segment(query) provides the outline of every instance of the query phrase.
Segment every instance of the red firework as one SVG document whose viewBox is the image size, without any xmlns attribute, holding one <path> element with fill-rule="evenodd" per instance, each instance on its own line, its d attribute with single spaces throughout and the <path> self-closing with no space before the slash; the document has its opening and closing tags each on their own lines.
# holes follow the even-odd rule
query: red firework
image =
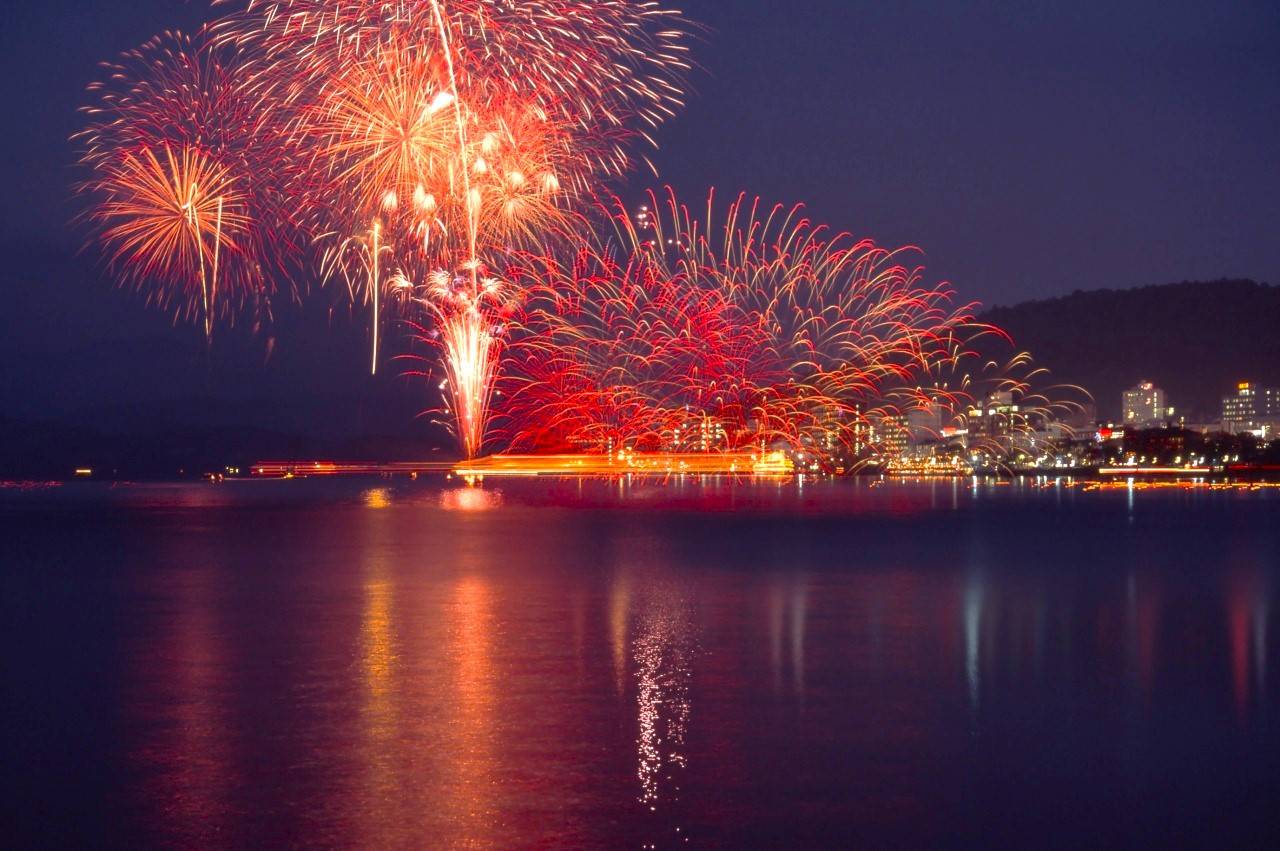
<svg viewBox="0 0 1280 851">
<path fill-rule="evenodd" d="M 91 202 L 86 214 L 120 279 L 146 292 L 148 301 L 173 311 L 176 318 L 198 318 L 208 336 L 219 319 L 231 319 L 247 304 L 266 310 L 276 281 L 301 247 L 283 183 L 263 162 L 278 150 L 265 88 L 256 67 L 236 50 L 215 48 L 202 36 L 165 33 L 107 66 L 107 81 L 90 86 L 96 103 L 83 109 L 91 123 L 75 137 L 83 145 L 80 161 L 89 173 L 81 188 Z"/>
<path fill-rule="evenodd" d="M 513 328 L 506 358 L 501 411 L 510 442 L 518 448 L 606 451 L 615 448 L 677 451 L 785 447 L 794 450 L 852 448 L 868 441 L 871 429 L 883 418 L 948 395 L 943 388 L 920 390 L 965 358 L 965 341 L 985 328 L 973 321 L 973 305 L 954 305 L 948 287 L 921 285 L 919 267 L 907 264 L 915 249 L 888 250 L 809 223 L 801 208 L 765 207 L 741 197 L 730 206 L 722 230 L 698 221 L 670 194 L 660 214 L 629 215 L 616 200 L 610 204 L 615 227 L 608 238 L 592 240 L 569 262 L 530 256 L 508 273 L 528 296 Z"/>
</svg>

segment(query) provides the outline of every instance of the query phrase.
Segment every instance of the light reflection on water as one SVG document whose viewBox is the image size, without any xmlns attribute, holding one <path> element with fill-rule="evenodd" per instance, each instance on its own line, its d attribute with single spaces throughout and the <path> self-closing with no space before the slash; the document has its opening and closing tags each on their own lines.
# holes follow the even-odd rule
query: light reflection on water
<svg viewBox="0 0 1280 851">
<path fill-rule="evenodd" d="M 0 523 L 13 552 L 0 613 L 16 634 L 5 645 L 17 723 L 8 725 L 25 793 L 64 801 L 63 843 L 96 831 L 125 845 L 310 845 L 505 848 L 521 846 L 632 847 L 859 844 L 908 846 L 965 845 L 988 837 L 994 820 L 1007 840 L 1139 844 L 1156 838 L 1243 844 L 1267 824 L 1280 760 L 1275 711 L 1273 608 L 1280 546 L 1275 500 L 1266 494 L 1096 493 L 952 481 L 914 485 L 810 482 L 800 489 L 699 480 L 680 482 L 543 482 L 477 486 L 284 482 L 190 492 L 174 488 L 5 496 Z M 78 748 L 58 744 L 88 718 L 114 719 Z M 18 842 L 50 829 L 35 819 L 16 822 Z"/>
<path fill-rule="evenodd" d="M 485 488 L 472 485 L 463 487 L 446 489 L 440 494 L 440 507 L 450 511 L 473 512 L 490 511 L 500 507 L 502 503 L 502 492 L 498 490 Z"/>
<path fill-rule="evenodd" d="M 635 668 L 639 734 L 637 742 L 638 757 L 639 801 L 654 813 L 662 801 L 679 799 L 680 772 L 686 767 L 685 738 L 690 709 L 688 693 L 693 661 L 692 627 L 686 606 L 678 590 L 658 588 L 647 594 L 633 646 L 633 661 Z"/>
</svg>

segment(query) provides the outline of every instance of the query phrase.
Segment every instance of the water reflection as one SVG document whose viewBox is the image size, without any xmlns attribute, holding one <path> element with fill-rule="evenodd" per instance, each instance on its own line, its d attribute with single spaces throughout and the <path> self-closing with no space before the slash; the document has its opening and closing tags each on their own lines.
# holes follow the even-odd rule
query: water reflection
<svg viewBox="0 0 1280 851">
<path fill-rule="evenodd" d="M 1231 662 L 1231 681 L 1237 717 L 1242 723 L 1248 720 L 1252 694 L 1265 695 L 1267 654 L 1267 636 L 1269 605 L 1267 577 L 1261 566 L 1244 554 L 1238 554 L 1226 583 L 1226 602 Z"/>
<path fill-rule="evenodd" d="M 478 573 L 462 577 L 454 584 L 448 604 L 449 643 L 448 650 L 454 674 L 449 694 L 446 727 L 451 758 L 448 768 L 450 783 L 446 794 L 449 830 L 453 835 L 453 844 L 474 846 L 487 843 L 500 815 L 494 797 L 496 779 L 494 773 L 498 759 L 494 732 L 496 677 L 492 659 L 494 636 L 493 591 L 487 578 Z"/>
<path fill-rule="evenodd" d="M 807 587 L 802 574 L 793 585 L 793 591 L 790 602 L 791 635 L 790 639 L 793 679 L 793 685 L 797 694 L 803 696 L 804 692 L 804 681 L 805 637 L 807 606 Z"/>
<path fill-rule="evenodd" d="M 678 587 L 660 586 L 647 590 L 638 618 L 637 633 L 632 645 L 632 655 L 635 668 L 638 730 L 637 747 L 637 778 L 639 782 L 639 803 L 651 813 L 659 815 L 660 808 L 669 809 L 680 800 L 687 765 L 686 740 L 691 708 L 689 693 L 694 650 L 692 616 L 687 602 Z M 657 848 L 656 838 L 665 836 L 666 841 L 675 841 L 685 829 L 666 814 L 657 816 L 648 847 Z"/>
<path fill-rule="evenodd" d="M 976 717 L 981 705 L 981 641 L 983 621 L 983 608 L 986 591 L 986 580 L 984 566 L 986 555 L 975 542 L 975 548 L 965 580 L 963 596 L 963 614 L 965 675 L 971 716 Z"/>
<path fill-rule="evenodd" d="M 676 798 L 680 792 L 675 770 L 685 768 L 684 740 L 689 714 L 688 688 L 691 669 L 691 633 L 687 610 L 677 593 L 659 593 L 646 606 L 633 647 L 633 657 L 636 665 L 638 718 L 640 734 L 638 740 L 640 799 L 652 812 L 664 797 Z"/>
<path fill-rule="evenodd" d="M 1130 571 L 1127 581 L 1127 597 L 1129 634 L 1128 645 L 1131 649 L 1130 677 L 1144 705 L 1149 701 L 1154 684 L 1155 668 L 1157 658 L 1161 608 L 1163 603 L 1161 586 L 1158 574 L 1148 568 L 1140 572 Z"/>
<path fill-rule="evenodd" d="M 498 508 L 502 505 L 502 492 L 474 485 L 469 485 L 464 487 L 447 489 L 442 492 L 440 498 L 440 507 L 447 511 L 470 512 L 478 512 L 489 511 Z"/>
<path fill-rule="evenodd" d="M 394 613 L 396 588 L 394 564 L 389 553 L 391 532 L 386 515 L 364 517 L 365 540 L 361 550 L 364 555 L 363 600 L 359 641 L 363 684 L 360 716 L 363 722 L 363 746 L 361 752 L 363 788 L 359 798 L 369 804 L 355 810 L 360 844 L 370 847 L 384 845 L 395 832 L 388 827 L 398 818 L 395 795 L 399 781 L 395 747 L 402 719 L 397 710 L 398 689 Z M 365 504 L 373 509 L 390 506 L 390 496 L 383 488 L 366 492 Z"/>
<path fill-rule="evenodd" d="M 627 640 L 630 616 L 631 596 L 631 584 L 628 571 L 621 570 L 616 572 L 614 579 L 610 586 L 608 600 L 608 617 L 609 635 L 615 690 L 618 695 L 622 695 L 625 689 L 628 663 Z"/>
<path fill-rule="evenodd" d="M 232 793 L 237 781 L 229 722 L 228 671 L 232 663 L 219 613 L 223 576 L 204 554 L 169 549 L 160 557 L 168 570 L 161 586 L 150 591 L 165 602 L 149 612 L 132 659 L 134 720 L 144 732 L 130 756 L 140 773 L 143 792 L 140 801 L 166 841 L 198 845 L 231 830 Z"/>
<path fill-rule="evenodd" d="M 81 642 L 97 676 L 70 696 L 121 720 L 120 732 L 81 756 L 93 769 L 74 778 L 121 778 L 118 813 L 123 845 L 327 845 L 353 847 L 666 847 L 691 837 L 726 846 L 966 844 L 997 818 L 1025 848 L 1047 828 L 1065 844 L 1085 845 L 1094 833 L 1059 813 L 1064 798 L 1105 816 L 1102 845 L 1143 845 L 1113 825 L 1222 825 L 1215 807 L 1235 788 L 1263 789 L 1280 768 L 1269 613 L 1275 602 L 1276 538 L 1270 504 L 1204 494 L 1190 515 L 1160 518 L 1147 491 L 1092 494 L 930 483 L 904 493 L 852 484 L 845 515 L 826 503 L 811 515 L 772 511 L 795 491 L 707 486 L 714 512 L 680 513 L 701 493 L 697 481 L 666 492 L 637 484 L 549 483 L 535 498 L 504 482 L 502 489 L 365 485 L 298 507 L 234 510 L 168 493 L 163 508 L 128 506 L 129 515 L 78 518 L 79 541 L 63 534 L 65 516 L 4 526 L 17 552 L 49 553 L 38 567 L 6 573 L 5 614 L 51 599 L 46 616 L 74 628 L 94 606 L 109 606 L 122 641 Z M 51 564 L 76 564 L 76 582 L 99 566 L 101 551 L 133 540 L 129 565 L 92 598 L 46 578 Z M 1260 792 L 1232 803 L 1237 820 L 1263 819 Z M 47 681 L 20 672 L 13 693 L 40 694 Z M 39 707 L 67 727 L 62 700 Z M 805 499 L 823 499 L 819 482 L 805 484 Z M 883 499 L 864 515 L 848 505 Z"/>
<path fill-rule="evenodd" d="M 780 692 L 785 674 L 790 672 L 792 693 L 799 699 L 803 699 L 805 687 L 805 644 L 808 609 L 808 583 L 804 572 L 772 574 L 767 590 L 767 619 L 769 639 L 769 664 L 774 693 Z"/>
</svg>

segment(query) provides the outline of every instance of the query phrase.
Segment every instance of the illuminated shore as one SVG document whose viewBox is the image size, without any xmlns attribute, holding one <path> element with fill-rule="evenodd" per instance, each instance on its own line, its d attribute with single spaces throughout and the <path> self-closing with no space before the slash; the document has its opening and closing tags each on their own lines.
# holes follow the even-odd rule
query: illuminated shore
<svg viewBox="0 0 1280 851">
<path fill-rule="evenodd" d="M 783 452 L 753 453 L 624 453 L 613 455 L 562 454 L 558 455 L 494 455 L 459 464 L 453 471 L 462 476 L 600 476 L 625 475 L 789 475 L 795 471 L 791 459 Z"/>
<path fill-rule="evenodd" d="M 793 463 L 786 453 L 776 451 L 763 453 L 639 453 L 623 452 L 607 455 L 585 454 L 512 455 L 498 454 L 461 462 L 411 462 L 377 463 L 321 461 L 264 461 L 253 464 L 249 469 L 254 477 L 282 478 L 345 475 L 416 475 L 420 473 L 449 473 L 467 477 L 599 476 L 634 475 L 735 475 L 784 476 L 794 473 Z"/>
<path fill-rule="evenodd" d="M 387 475 L 450 474 L 468 478 L 503 477 L 580 477 L 714 475 L 775 477 L 806 473 L 829 475 L 830 471 L 798 469 L 790 456 L 782 451 L 763 452 L 655 453 L 621 452 L 614 454 L 497 454 L 465 461 L 409 461 L 389 463 L 311 460 L 256 462 L 247 469 L 254 478 L 295 478 L 355 475 Z M 944 467 L 905 467 L 863 471 L 874 475 L 911 479 L 1027 476 L 1122 482 L 1135 479 L 1193 480 L 1197 482 L 1242 478 L 1251 479 L 1277 472 L 1270 466 L 1234 465 L 1216 468 L 1193 466 L 1131 466 L 1065 469 L 1013 468 L 997 471 Z M 239 475 L 239 470 L 228 470 L 228 475 Z"/>
</svg>

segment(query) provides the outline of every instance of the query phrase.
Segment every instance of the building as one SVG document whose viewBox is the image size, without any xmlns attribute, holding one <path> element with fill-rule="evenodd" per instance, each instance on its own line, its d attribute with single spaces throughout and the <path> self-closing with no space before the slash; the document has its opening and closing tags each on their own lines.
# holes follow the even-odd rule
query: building
<svg viewBox="0 0 1280 851">
<path fill-rule="evenodd" d="M 1063 416 L 1061 421 L 1076 436 L 1091 436 L 1097 430 L 1098 420 L 1096 406 L 1092 401 L 1085 401 L 1072 408 Z"/>
<path fill-rule="evenodd" d="M 932 402 L 927 407 L 908 410 L 906 415 L 909 441 L 911 445 L 916 446 L 924 444 L 935 443 L 940 439 L 947 412 L 939 402 Z"/>
<path fill-rule="evenodd" d="M 1124 391 L 1122 398 L 1122 423 L 1127 426 L 1147 427 L 1163 424 L 1173 413 L 1172 408 L 1166 407 L 1165 392 L 1148 380 L 1142 380 L 1134 387 Z"/>
<path fill-rule="evenodd" d="M 1127 431 L 1124 436 L 1122 446 L 1124 452 L 1129 455 L 1141 456 L 1145 464 L 1148 457 L 1152 464 L 1180 463 L 1186 452 L 1189 438 L 1194 437 L 1194 433 L 1178 428 L 1164 428 L 1139 431 Z"/>
<path fill-rule="evenodd" d="M 1229 433 L 1252 432 L 1261 437 L 1268 437 L 1280 430 L 1280 389 L 1262 387 L 1253 382 L 1243 381 L 1238 383 L 1235 394 L 1224 397 L 1222 409 L 1222 429 Z"/>
<path fill-rule="evenodd" d="M 901 415 L 885 415 L 879 419 L 872 436 L 878 447 L 878 453 L 884 461 L 895 461 L 902 458 L 909 446 L 909 429 L 906 417 Z"/>
<path fill-rule="evenodd" d="M 997 439 L 1006 438 L 1025 422 L 1026 416 L 1020 411 L 1020 407 L 1014 400 L 1012 391 L 996 391 L 979 401 L 968 411 L 967 428 L 970 439 Z"/>
<path fill-rule="evenodd" d="M 727 448 L 728 438 L 726 427 L 716 418 L 705 414 L 692 423 L 686 421 L 683 426 L 677 426 L 663 441 L 663 449 L 668 452 L 685 451 L 706 452 L 719 451 Z"/>
</svg>

